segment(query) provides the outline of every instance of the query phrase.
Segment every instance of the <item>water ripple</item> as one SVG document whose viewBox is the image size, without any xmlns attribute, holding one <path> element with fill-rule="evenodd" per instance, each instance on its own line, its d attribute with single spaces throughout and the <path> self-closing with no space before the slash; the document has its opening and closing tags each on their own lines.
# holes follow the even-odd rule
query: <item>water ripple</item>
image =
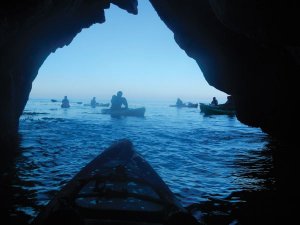
<svg viewBox="0 0 300 225">
<path fill-rule="evenodd" d="M 266 147 L 267 137 L 258 129 L 242 125 L 235 117 L 221 116 L 204 117 L 197 109 L 177 109 L 160 105 L 148 105 L 145 118 L 112 118 L 107 115 L 101 115 L 99 111 L 81 106 L 64 110 L 57 107 L 55 111 L 50 104 L 35 104 L 35 112 L 29 103 L 25 109 L 29 110 L 20 119 L 20 134 L 22 135 L 21 154 L 16 162 L 17 178 L 15 183 L 26 192 L 32 192 L 31 197 L 35 202 L 31 206 L 19 204 L 18 208 L 27 212 L 31 216 L 35 216 L 39 207 L 45 205 L 63 185 L 67 183 L 80 169 L 112 143 L 116 140 L 126 138 L 132 140 L 136 148 L 154 168 L 185 206 L 210 201 L 210 199 L 224 199 L 234 192 L 245 190 L 267 189 L 274 179 L 269 175 L 272 168 L 272 159 Z M 225 201 L 235 201 L 233 198 Z"/>
</svg>

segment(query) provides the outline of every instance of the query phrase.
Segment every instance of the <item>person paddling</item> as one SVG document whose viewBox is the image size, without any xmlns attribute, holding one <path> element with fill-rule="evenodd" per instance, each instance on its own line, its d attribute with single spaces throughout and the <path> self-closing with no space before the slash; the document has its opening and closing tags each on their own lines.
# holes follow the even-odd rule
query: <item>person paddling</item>
<svg viewBox="0 0 300 225">
<path fill-rule="evenodd" d="M 118 109 L 122 109 L 122 105 L 124 105 L 123 109 L 128 109 L 128 105 L 127 101 L 125 97 L 122 97 L 123 94 L 122 91 L 118 91 L 117 94 L 118 95 L 113 95 L 111 101 L 111 109 L 118 110 Z"/>
<path fill-rule="evenodd" d="M 216 97 L 213 97 L 213 99 L 211 103 L 209 104 L 216 106 L 218 105 L 218 101 L 217 101 Z"/>
<path fill-rule="evenodd" d="M 91 101 L 91 107 L 95 108 L 97 104 L 96 99 L 96 97 L 93 97 Z"/>
<path fill-rule="evenodd" d="M 63 108 L 69 108 L 70 106 L 69 101 L 67 97 L 68 96 L 64 96 L 64 100 L 63 98 L 61 106 Z"/>
</svg>

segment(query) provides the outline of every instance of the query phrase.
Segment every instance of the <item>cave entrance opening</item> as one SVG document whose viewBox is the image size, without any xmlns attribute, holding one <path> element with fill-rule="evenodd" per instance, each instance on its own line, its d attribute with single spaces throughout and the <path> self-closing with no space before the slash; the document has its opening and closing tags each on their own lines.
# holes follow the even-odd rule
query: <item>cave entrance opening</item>
<svg viewBox="0 0 300 225">
<path fill-rule="evenodd" d="M 214 88 L 207 83 L 194 59 L 188 57 L 184 51 L 178 46 L 174 39 L 173 34 L 161 20 L 150 3 L 146 1 L 139 1 L 139 15 L 133 15 L 113 5 L 105 11 L 106 23 L 98 24 L 84 30 L 76 36 L 70 45 L 58 50 L 49 56 L 40 69 L 37 77 L 33 83 L 30 98 L 40 98 L 61 99 L 66 95 L 75 101 L 89 101 L 94 95 L 100 102 L 108 102 L 113 94 L 121 89 L 129 101 L 163 100 L 174 103 L 178 97 L 186 101 L 195 102 L 210 101 L 214 95 L 219 99 L 226 99 L 226 94 Z"/>
</svg>

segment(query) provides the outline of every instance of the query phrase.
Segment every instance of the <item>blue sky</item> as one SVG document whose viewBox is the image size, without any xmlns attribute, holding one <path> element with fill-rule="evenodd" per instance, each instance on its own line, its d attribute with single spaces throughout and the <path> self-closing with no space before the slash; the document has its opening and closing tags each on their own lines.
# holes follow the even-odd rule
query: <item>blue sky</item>
<svg viewBox="0 0 300 225">
<path fill-rule="evenodd" d="M 151 5 L 148 1 L 139 1 L 139 15 L 133 15 L 113 5 L 105 11 L 106 23 L 94 25 L 78 34 L 69 46 L 59 49 L 48 57 L 40 69 L 37 77 L 34 82 L 30 97 L 35 98 L 61 98 L 66 95 L 71 99 L 91 99 L 94 95 L 99 102 L 109 100 L 118 90 L 122 90 L 126 99 L 144 100 L 166 100 L 175 101 L 178 96 L 184 101 L 191 101 L 210 100 L 214 95 L 221 100 L 226 98 L 226 94 L 209 85 L 204 78 L 200 69 L 195 60 L 187 56 L 185 52 L 176 44 L 173 34 L 161 20 Z"/>
</svg>

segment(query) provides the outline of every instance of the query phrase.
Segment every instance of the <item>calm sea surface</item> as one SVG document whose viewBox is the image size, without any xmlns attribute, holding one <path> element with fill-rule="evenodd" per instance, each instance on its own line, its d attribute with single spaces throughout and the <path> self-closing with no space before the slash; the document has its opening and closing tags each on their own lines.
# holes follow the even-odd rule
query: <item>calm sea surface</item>
<svg viewBox="0 0 300 225">
<path fill-rule="evenodd" d="M 235 193 L 248 193 L 269 191 L 273 189 L 274 178 L 271 173 L 273 168 L 272 157 L 268 144 L 268 136 L 259 129 L 246 126 L 240 123 L 236 118 L 224 115 L 212 116 L 205 116 L 201 114 L 199 108 L 183 108 L 179 109 L 168 106 L 173 102 L 157 103 L 149 102 L 144 104 L 129 102 L 130 107 L 146 106 L 145 118 L 126 117 L 122 118 L 112 118 L 108 115 L 101 114 L 101 107 L 93 108 L 74 102 L 69 109 L 60 109 L 60 102 L 52 102 L 48 99 L 41 100 L 31 99 L 27 104 L 23 115 L 20 119 L 21 153 L 16 160 L 16 168 L 13 186 L 17 191 L 15 207 L 17 212 L 23 212 L 31 218 L 37 215 L 38 211 L 54 196 L 56 192 L 72 178 L 79 170 L 116 140 L 127 138 L 132 141 L 137 151 L 148 161 L 176 195 L 184 206 L 194 210 L 195 215 L 202 216 L 195 212 L 196 207 L 204 215 L 209 212 L 209 207 L 225 216 L 231 212 L 233 205 L 244 204 L 248 201 L 244 196 Z M 238 224 L 237 220 L 231 216 L 231 224 Z M 220 210 L 219 205 L 228 206 L 228 209 Z"/>
</svg>

